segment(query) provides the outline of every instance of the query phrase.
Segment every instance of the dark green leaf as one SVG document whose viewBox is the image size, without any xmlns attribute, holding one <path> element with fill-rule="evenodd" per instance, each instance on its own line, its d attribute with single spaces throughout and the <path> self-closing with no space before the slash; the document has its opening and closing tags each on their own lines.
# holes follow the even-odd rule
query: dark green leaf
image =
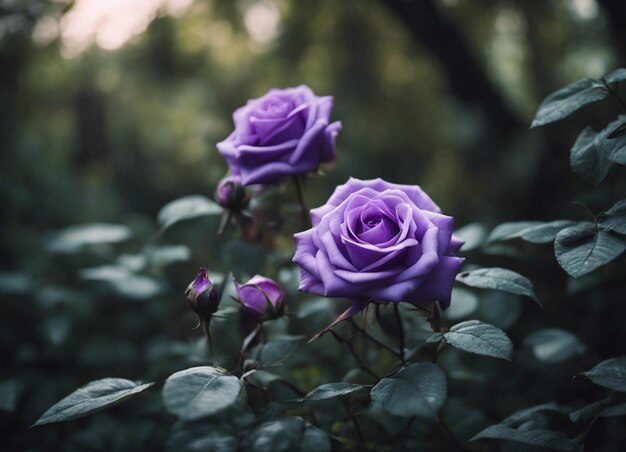
<svg viewBox="0 0 626 452">
<path fill-rule="evenodd" d="M 570 410 L 569 408 L 552 402 L 542 404 L 523 409 L 516 412 L 504 419 L 501 423 L 502 424 L 512 427 L 517 427 L 531 420 L 536 419 L 539 413 L 547 412 L 558 413 L 563 415 L 567 414 Z"/>
<path fill-rule="evenodd" d="M 468 441 L 475 441 L 481 439 L 495 439 L 512 441 L 532 446 L 543 447 L 553 450 L 570 452 L 578 448 L 577 443 L 573 440 L 565 437 L 561 434 L 556 432 L 541 429 L 529 430 L 518 430 L 503 424 L 500 424 L 491 426 L 480 432 Z"/>
<path fill-rule="evenodd" d="M 533 353 L 537 359 L 543 362 L 552 364 L 561 362 L 580 354 L 585 351 L 585 347 L 575 335 L 564 330 L 556 328 L 540 329 L 527 336 L 524 342 L 525 345 L 532 347 Z"/>
<path fill-rule="evenodd" d="M 618 417 L 626 415 L 626 402 L 622 402 L 622 403 L 610 406 L 607 407 L 600 412 L 600 417 Z"/>
<path fill-rule="evenodd" d="M 167 410 L 181 419 L 187 421 L 191 421 L 213 415 L 227 408 L 236 402 L 242 387 L 242 382 L 237 378 L 213 367 L 204 366 L 191 368 L 173 374 L 166 380 L 163 390 L 163 399 Z"/>
<path fill-rule="evenodd" d="M 302 444 L 301 452 L 331 452 L 331 445 L 329 435 L 323 430 L 308 424 L 306 428 Z"/>
<path fill-rule="evenodd" d="M 306 336 L 299 336 L 281 335 L 264 344 L 259 344 L 251 350 L 250 358 L 259 362 L 261 368 L 266 368 L 282 366 L 293 352 L 294 352 Z"/>
<path fill-rule="evenodd" d="M 575 411 L 570 414 L 570 420 L 573 422 L 579 422 L 580 420 L 584 420 L 588 421 L 598 416 L 603 417 L 618 417 L 626 415 L 626 403 L 624 400 L 624 395 L 620 393 L 612 393 L 610 396 L 597 401 Z"/>
<path fill-rule="evenodd" d="M 582 374 L 596 384 L 617 391 L 626 392 L 626 356 L 613 358 L 603 361 L 590 370 Z"/>
<path fill-rule="evenodd" d="M 488 242 L 501 241 L 517 238 L 521 238 L 526 241 L 539 244 L 548 243 L 554 240 L 558 232 L 564 228 L 575 224 L 575 221 L 565 220 L 556 220 L 548 223 L 536 222 L 514 222 L 504 223 L 496 227 L 489 236 Z"/>
<path fill-rule="evenodd" d="M 613 71 L 605 76 L 604 79 L 607 83 L 613 83 L 622 81 L 626 79 L 626 69 L 622 68 L 620 68 Z"/>
<path fill-rule="evenodd" d="M 613 163 L 626 164 L 626 135 L 619 135 L 611 138 L 618 129 L 624 125 L 625 121 L 625 117 L 622 116 L 611 123 L 602 131 L 598 133 L 588 127 L 580 134 L 570 152 L 570 164 L 573 171 L 581 176 L 589 183 L 593 185 L 598 185 L 607 175 L 610 168 Z"/>
<path fill-rule="evenodd" d="M 392 415 L 402 417 L 409 417 L 413 416 L 433 418 L 445 402 L 447 387 L 445 375 L 439 367 L 430 363 L 416 363 L 408 366 L 393 376 L 381 379 L 373 388 L 371 392 L 372 403 L 375 408 L 380 408 Z"/>
<path fill-rule="evenodd" d="M 590 78 L 586 78 L 570 84 L 554 92 L 544 99 L 540 105 L 531 126 L 533 128 L 557 121 L 568 116 L 585 105 L 604 99 L 608 93 L 608 89 L 600 81 Z"/>
<path fill-rule="evenodd" d="M 493 268 L 483 268 L 475 270 L 463 272 L 457 275 L 456 280 L 471 287 L 497 290 L 529 297 L 540 304 L 534 293 L 532 284 L 527 278 L 517 273 L 507 269 L 495 267 Z"/>
<path fill-rule="evenodd" d="M 600 227 L 604 230 L 617 232 L 621 234 L 626 234 L 626 199 L 617 202 L 614 206 L 603 214 L 600 220 Z"/>
<path fill-rule="evenodd" d="M 331 383 L 322 385 L 314 389 L 305 396 L 297 400 L 299 401 L 311 401 L 326 400 L 350 395 L 356 392 L 366 391 L 369 386 L 339 382 L 337 383 Z"/>
<path fill-rule="evenodd" d="M 626 250 L 626 239 L 612 233 L 597 229 L 595 224 L 588 222 L 582 222 L 574 226 L 569 227 L 559 232 L 555 240 L 555 253 L 557 260 L 563 269 L 574 278 L 585 275 L 615 259 Z"/>
<path fill-rule="evenodd" d="M 148 276 L 135 274 L 127 268 L 121 266 L 107 265 L 97 267 L 82 269 L 79 273 L 79 277 L 85 280 L 96 281 L 107 283 L 114 292 L 123 297 L 138 300 L 143 300 L 151 298 L 158 295 L 163 291 L 163 287 L 159 281 Z"/>
<path fill-rule="evenodd" d="M 478 248 L 484 241 L 487 235 L 487 231 L 485 226 L 480 223 L 470 223 L 456 230 L 454 234 L 465 242 L 462 247 L 462 251 L 469 251 Z"/>
<path fill-rule="evenodd" d="M 453 326 L 448 332 L 444 333 L 444 337 L 449 344 L 459 349 L 472 353 L 503 359 L 510 361 L 512 357 L 513 346 L 510 340 L 504 332 L 492 325 L 486 324 L 476 320 L 469 320 Z"/>
<path fill-rule="evenodd" d="M 452 290 L 452 301 L 449 308 L 444 313 L 446 319 L 454 321 L 467 317 L 473 313 L 478 307 L 478 298 L 474 292 L 466 289 L 454 287 Z"/>
<path fill-rule="evenodd" d="M 131 229 L 125 225 L 102 223 L 93 223 L 89 224 L 75 225 L 63 230 L 57 234 L 46 244 L 49 251 L 57 253 L 72 253 L 80 251 L 84 248 L 89 246 L 114 244 L 128 240 L 133 234 Z"/>
<path fill-rule="evenodd" d="M 304 422 L 301 418 L 295 417 L 282 417 L 263 422 L 254 428 L 247 437 L 243 445 L 242 450 L 257 452 L 289 452 L 301 449 L 304 435 Z"/>
<path fill-rule="evenodd" d="M 215 215 L 219 215 L 224 211 L 218 204 L 206 197 L 199 195 L 191 195 L 170 202 L 161 208 L 157 216 L 157 221 L 161 228 L 165 229 L 178 222 L 204 216 Z"/>
<path fill-rule="evenodd" d="M 97 412 L 122 401 L 152 386 L 154 383 L 139 384 L 129 380 L 116 378 L 107 378 L 91 382 L 75 391 L 63 399 L 46 411 L 34 425 L 35 426 L 59 422 L 64 422 L 80 418 Z"/>
<path fill-rule="evenodd" d="M 238 450 L 239 441 L 236 433 L 230 426 L 222 424 L 217 425 L 201 423 L 188 423 L 179 421 L 174 426 L 166 444 L 166 450 L 174 452 L 194 452 L 215 451 L 234 452 Z"/>
<path fill-rule="evenodd" d="M 0 409 L 8 412 L 12 412 L 15 410 L 19 389 L 19 384 L 17 380 L 4 380 L 0 382 Z"/>
</svg>

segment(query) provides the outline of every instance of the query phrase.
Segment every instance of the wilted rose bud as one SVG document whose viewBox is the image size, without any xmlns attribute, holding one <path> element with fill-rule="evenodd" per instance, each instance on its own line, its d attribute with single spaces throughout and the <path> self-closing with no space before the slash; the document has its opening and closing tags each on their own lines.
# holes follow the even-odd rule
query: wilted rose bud
<svg viewBox="0 0 626 452">
<path fill-rule="evenodd" d="M 237 294 L 237 300 L 242 306 L 246 315 L 262 320 L 266 320 L 278 317 L 284 312 L 284 302 L 285 294 L 276 282 L 269 278 L 258 275 L 256 275 L 244 284 L 240 284 L 233 278 Z"/>
<path fill-rule="evenodd" d="M 219 183 L 216 192 L 216 198 L 219 204 L 226 209 L 233 211 L 240 211 L 246 207 L 250 199 L 249 194 L 241 183 L 241 176 L 235 174 L 224 177 Z"/>
<path fill-rule="evenodd" d="M 188 304 L 195 313 L 202 317 L 206 317 L 216 312 L 220 301 L 220 296 L 218 291 L 208 277 L 207 271 L 206 267 L 202 267 L 199 272 L 194 281 L 191 282 L 186 290 L 185 295 L 187 296 Z"/>
</svg>

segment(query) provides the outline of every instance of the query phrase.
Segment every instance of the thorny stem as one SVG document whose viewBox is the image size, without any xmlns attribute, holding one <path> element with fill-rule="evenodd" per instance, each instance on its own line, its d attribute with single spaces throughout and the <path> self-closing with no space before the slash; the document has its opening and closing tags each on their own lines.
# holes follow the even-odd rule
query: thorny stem
<svg viewBox="0 0 626 452">
<path fill-rule="evenodd" d="M 398 304 L 394 303 L 393 305 L 395 318 L 399 336 L 399 356 L 402 364 L 405 365 L 405 358 L 404 353 L 405 345 L 404 332 L 402 322 L 402 320 L 400 316 Z"/>
<path fill-rule="evenodd" d="M 215 355 L 213 343 L 210 331 L 210 316 L 209 318 L 201 320 L 201 325 L 207 339 L 207 341 L 211 357 L 211 365 L 214 366 L 215 364 Z"/>
<path fill-rule="evenodd" d="M 357 433 L 359 440 L 359 441 L 363 448 L 363 450 L 366 450 L 366 444 L 363 433 L 358 423 L 354 414 L 351 414 L 350 416 L 353 424 Z"/>
<path fill-rule="evenodd" d="M 345 344 L 358 364 L 359 364 L 360 368 L 376 378 L 377 379 L 381 379 L 373 370 L 372 371 L 358 354 L 355 349 L 351 341 L 344 338 L 334 331 L 333 329 L 328 330 L 339 343 Z"/>
<path fill-rule="evenodd" d="M 455 437 L 445 422 L 441 414 L 438 414 L 438 424 L 440 427 L 446 438 L 447 439 L 457 447 L 459 446 L 459 442 Z"/>
<path fill-rule="evenodd" d="M 296 191 L 297 196 L 300 207 L 300 211 L 302 223 L 305 229 L 309 229 L 311 226 L 311 220 L 308 213 L 308 209 L 305 200 L 303 192 L 302 183 L 300 176 L 294 174 L 293 179 L 295 185 Z"/>
<path fill-rule="evenodd" d="M 362 328 L 352 319 L 350 319 L 350 322 L 354 328 L 366 338 L 375 344 L 389 352 L 399 358 L 402 356 L 395 350 L 369 334 L 366 330 Z"/>
</svg>

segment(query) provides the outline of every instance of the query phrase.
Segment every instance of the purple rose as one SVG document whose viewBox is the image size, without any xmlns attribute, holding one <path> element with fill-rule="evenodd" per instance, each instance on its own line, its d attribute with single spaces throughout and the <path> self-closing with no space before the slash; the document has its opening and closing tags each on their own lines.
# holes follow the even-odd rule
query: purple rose
<svg viewBox="0 0 626 452">
<path fill-rule="evenodd" d="M 310 210 L 313 228 L 295 235 L 296 249 L 294 260 L 300 268 L 300 290 L 329 297 L 346 297 L 353 300 L 353 307 L 344 316 L 354 315 L 369 300 L 376 302 L 408 302 L 418 306 L 438 300 L 445 307 L 449 306 L 452 286 L 463 259 L 455 256 L 463 242 L 453 236 L 453 218 L 440 214 L 441 210 L 419 186 L 392 184 L 379 179 L 364 181 L 352 178 L 345 184 L 337 187 L 325 206 Z"/>
<path fill-rule="evenodd" d="M 320 163 L 335 160 L 335 138 L 341 128 L 341 122 L 330 123 L 330 116 L 333 104 L 333 98 L 329 96 L 317 97 L 308 86 L 302 85 L 294 88 L 280 89 L 272 89 L 260 98 L 249 100 L 246 105 L 236 110 L 233 114 L 235 129 L 225 140 L 217 144 L 218 151 L 227 161 L 233 173 L 241 175 L 243 185 L 276 183 L 284 176 L 301 174 L 317 170 Z"/>
<path fill-rule="evenodd" d="M 219 204 L 226 209 L 233 211 L 239 211 L 245 208 L 250 200 L 250 196 L 241 182 L 241 176 L 236 174 L 225 176 L 219 183 L 216 192 L 216 198 Z"/>
<path fill-rule="evenodd" d="M 237 294 L 236 300 L 241 304 L 246 314 L 252 317 L 264 320 L 277 317 L 283 313 L 285 294 L 278 284 L 272 279 L 258 275 L 256 275 L 244 284 L 240 284 L 233 278 Z"/>
<path fill-rule="evenodd" d="M 194 280 L 189 285 L 185 292 L 190 307 L 195 313 L 202 317 L 207 317 L 214 313 L 217 309 L 220 302 L 220 294 L 208 277 L 207 269 L 203 266 Z"/>
</svg>

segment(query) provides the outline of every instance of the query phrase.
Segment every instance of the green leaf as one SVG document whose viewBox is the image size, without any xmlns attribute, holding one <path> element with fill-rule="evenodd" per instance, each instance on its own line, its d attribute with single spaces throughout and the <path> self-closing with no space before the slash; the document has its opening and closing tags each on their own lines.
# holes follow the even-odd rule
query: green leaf
<svg viewBox="0 0 626 452">
<path fill-rule="evenodd" d="M 304 452 L 331 452 L 331 445 L 329 435 L 323 430 L 308 424 L 304 433 L 301 451 Z"/>
<path fill-rule="evenodd" d="M 570 452 L 578 449 L 577 443 L 573 440 L 565 437 L 561 434 L 556 432 L 541 429 L 525 430 L 519 430 L 503 424 L 498 424 L 489 427 L 483 430 L 470 439 L 469 442 L 475 441 L 481 439 L 495 439 L 512 441 L 532 446 L 547 448 L 553 450 Z"/>
<path fill-rule="evenodd" d="M 114 292 L 123 297 L 138 300 L 145 300 L 159 295 L 163 290 L 162 284 L 157 280 L 148 276 L 135 274 L 127 268 L 122 266 L 106 265 L 102 266 L 82 269 L 78 274 L 81 279 L 93 281 L 100 281 L 109 285 Z"/>
<path fill-rule="evenodd" d="M 264 344 L 260 344 L 253 348 L 250 353 L 250 358 L 259 362 L 259 368 L 266 368 L 282 366 L 293 352 L 296 350 L 305 337 L 301 335 L 297 336 L 281 335 Z"/>
<path fill-rule="evenodd" d="M 548 328 L 535 331 L 524 339 L 524 345 L 532 347 L 533 354 L 540 361 L 551 364 L 562 362 L 575 356 L 584 353 L 585 347 L 579 339 L 573 334 L 561 329 L 555 328 Z"/>
<path fill-rule="evenodd" d="M 462 247 L 462 251 L 469 251 L 478 248 L 484 241 L 487 235 L 487 231 L 485 225 L 475 222 L 466 225 L 456 230 L 453 234 L 465 242 Z"/>
<path fill-rule="evenodd" d="M 439 367 L 430 363 L 415 363 L 406 367 L 391 377 L 381 379 L 373 388 L 371 392 L 372 403 L 374 408 L 380 408 L 392 415 L 402 417 L 410 417 L 414 416 L 430 418 L 434 417 L 444 403 L 446 397 L 447 387 L 445 375 Z"/>
<path fill-rule="evenodd" d="M 591 78 L 585 78 L 570 84 L 554 92 L 546 97 L 539 107 L 531 126 L 531 128 L 537 127 L 560 120 L 568 116 L 577 110 L 588 104 L 599 101 L 605 98 L 609 91 L 602 82 Z"/>
<path fill-rule="evenodd" d="M 131 229 L 124 225 L 104 223 L 91 223 L 71 226 L 59 232 L 48 242 L 46 246 L 49 251 L 56 253 L 73 253 L 81 251 L 86 247 L 101 245 L 109 245 L 119 243 L 127 240 L 131 238 L 133 234 Z"/>
<path fill-rule="evenodd" d="M 622 164 L 626 164 L 626 135 L 621 135 L 611 138 L 612 134 L 626 122 L 624 116 L 619 118 L 608 125 L 605 129 L 598 133 L 588 127 L 581 132 L 570 152 L 570 164 L 572 171 L 581 176 L 587 182 L 595 186 L 604 180 L 608 173 L 613 163 Z"/>
<path fill-rule="evenodd" d="M 332 383 L 322 385 L 314 389 L 305 396 L 296 400 L 301 402 L 306 401 L 313 401 L 326 400 L 335 398 L 348 396 L 354 393 L 366 391 L 369 387 L 364 385 L 346 383 L 342 382 Z"/>
<path fill-rule="evenodd" d="M 569 227 L 559 232 L 555 240 L 555 253 L 557 260 L 563 269 L 574 278 L 585 275 L 615 259 L 626 250 L 626 239 L 612 233 L 598 229 L 595 224 L 588 222 L 582 222 L 574 226 Z"/>
<path fill-rule="evenodd" d="M 626 234 L 626 199 L 619 201 L 612 207 L 602 215 L 599 224 L 602 229 L 606 231 L 614 231 L 622 234 Z"/>
<path fill-rule="evenodd" d="M 222 207 L 208 198 L 200 195 L 191 195 L 170 202 L 161 208 L 157 216 L 157 221 L 162 230 L 166 229 L 178 222 L 204 216 L 215 215 L 220 215 L 223 211 Z"/>
<path fill-rule="evenodd" d="M 626 415 L 626 402 L 624 399 L 624 395 L 620 393 L 612 393 L 611 395 L 598 401 L 592 403 L 570 413 L 570 420 L 573 422 L 578 422 L 581 420 L 590 420 L 598 416 L 601 417 L 618 417 Z"/>
<path fill-rule="evenodd" d="M 616 391 L 626 392 L 626 356 L 613 358 L 603 361 L 590 370 L 581 374 L 596 384 Z"/>
<path fill-rule="evenodd" d="M 33 426 L 37 426 L 51 423 L 71 421 L 95 413 L 115 404 L 119 403 L 136 394 L 139 393 L 152 386 L 155 383 L 149 383 L 143 384 L 124 379 L 114 378 L 106 378 L 91 382 L 75 391 L 60 401 L 45 412 Z"/>
<path fill-rule="evenodd" d="M 13 412 L 15 409 L 19 391 L 20 386 L 17 380 L 12 379 L 10 380 L 4 380 L 0 382 L 0 409 L 9 412 Z"/>
<path fill-rule="evenodd" d="M 300 450 L 303 441 L 304 433 L 304 420 L 298 417 L 281 417 L 263 422 L 253 429 L 247 437 L 241 450 L 260 452 L 287 452 Z"/>
<path fill-rule="evenodd" d="M 510 340 L 504 332 L 492 325 L 486 324 L 476 320 L 469 320 L 453 326 L 448 332 L 444 333 L 444 337 L 448 343 L 456 348 L 472 353 L 487 356 L 504 359 L 510 361 L 512 357 L 513 346 Z"/>
<path fill-rule="evenodd" d="M 507 269 L 495 267 L 493 268 L 483 268 L 475 270 L 463 272 L 457 275 L 456 280 L 459 282 L 471 287 L 497 290 L 518 295 L 522 295 L 532 299 L 541 305 L 534 293 L 532 283 L 525 277 L 517 273 Z"/>
<path fill-rule="evenodd" d="M 446 319 L 453 321 L 459 320 L 467 317 L 477 310 L 478 306 L 478 298 L 475 293 L 469 290 L 462 288 L 453 287 L 450 307 L 443 313 Z"/>
<path fill-rule="evenodd" d="M 504 223 L 498 226 L 493 230 L 488 239 L 488 243 L 498 241 L 503 241 L 517 238 L 521 238 L 526 241 L 538 244 L 548 243 L 554 240 L 558 232 L 564 228 L 572 225 L 576 222 L 568 220 L 556 220 L 548 223 L 538 222 L 512 222 Z"/>
<path fill-rule="evenodd" d="M 228 425 L 221 424 L 215 425 L 211 424 L 180 422 L 180 421 L 175 424 L 167 441 L 165 450 L 175 452 L 202 452 L 206 451 L 235 452 L 238 450 L 239 442 L 236 431 Z"/>
<path fill-rule="evenodd" d="M 166 380 L 163 390 L 163 398 L 167 411 L 186 421 L 191 421 L 216 414 L 232 405 L 236 402 L 242 387 L 242 382 L 237 378 L 213 367 L 204 366 L 191 368 L 175 373 Z"/>
<path fill-rule="evenodd" d="M 626 80 L 626 69 L 622 68 L 620 68 L 615 70 L 603 77 L 606 82 L 609 83 L 614 83 Z"/>
</svg>

